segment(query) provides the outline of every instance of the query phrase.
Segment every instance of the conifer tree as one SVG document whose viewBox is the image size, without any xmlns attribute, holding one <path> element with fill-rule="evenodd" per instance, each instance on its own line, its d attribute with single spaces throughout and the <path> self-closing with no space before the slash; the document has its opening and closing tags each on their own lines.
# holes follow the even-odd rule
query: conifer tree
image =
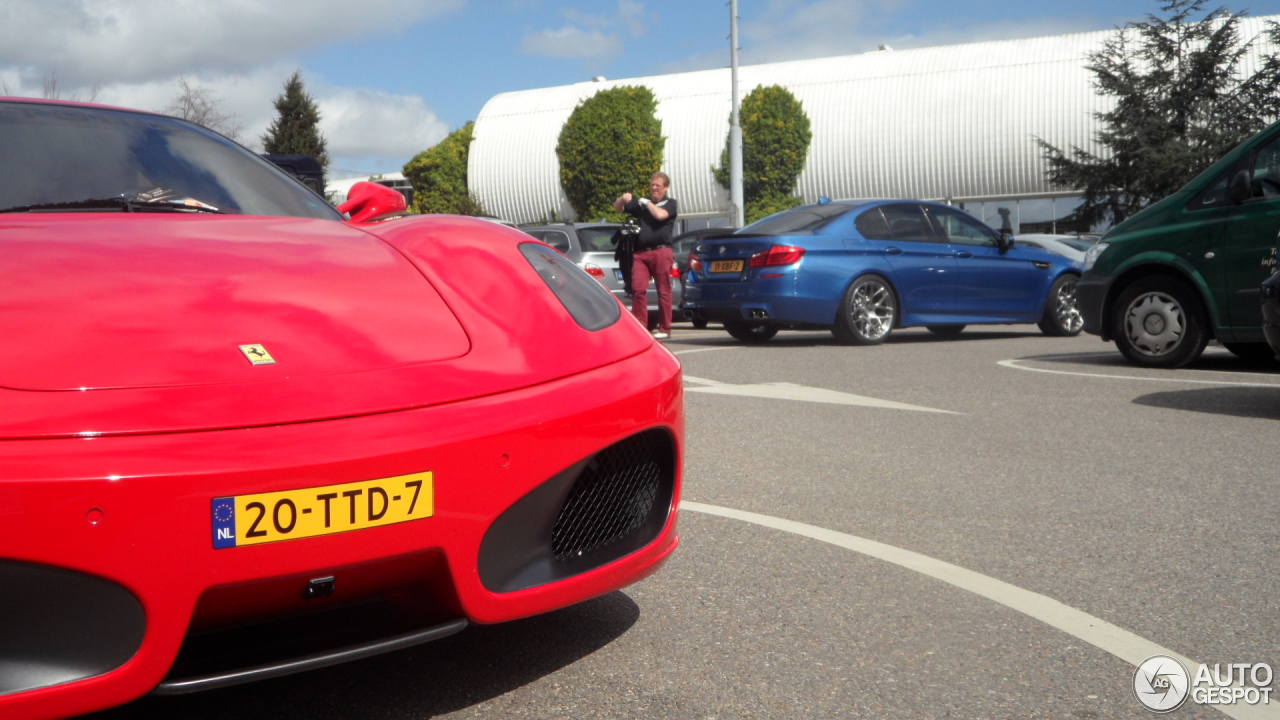
<svg viewBox="0 0 1280 720">
<path fill-rule="evenodd" d="M 1220 9 L 1205 12 L 1205 0 L 1161 0 L 1161 13 L 1120 29 L 1088 58 L 1097 93 L 1114 98 L 1114 109 L 1096 115 L 1103 126 L 1097 137 L 1106 150 L 1099 156 L 1078 147 L 1058 148 L 1038 138 L 1048 164 L 1047 178 L 1057 186 L 1082 190 L 1083 202 L 1072 216 L 1087 227 L 1108 221 L 1118 223 L 1182 187 L 1233 147 L 1262 129 L 1280 113 L 1280 54 L 1265 55 L 1252 74 L 1246 75 L 1242 66 L 1246 52 L 1263 38 L 1241 36 L 1239 15 Z M 1280 26 L 1272 22 L 1265 32 L 1273 43 L 1280 43 Z"/>
<path fill-rule="evenodd" d="M 283 91 L 273 102 L 278 115 L 262 138 L 265 153 L 272 154 L 287 154 L 306 155 L 315 159 L 327 170 L 329 160 L 325 140 L 318 127 L 321 116 L 315 101 L 305 90 L 300 70 L 296 70 L 286 82 Z"/>
</svg>

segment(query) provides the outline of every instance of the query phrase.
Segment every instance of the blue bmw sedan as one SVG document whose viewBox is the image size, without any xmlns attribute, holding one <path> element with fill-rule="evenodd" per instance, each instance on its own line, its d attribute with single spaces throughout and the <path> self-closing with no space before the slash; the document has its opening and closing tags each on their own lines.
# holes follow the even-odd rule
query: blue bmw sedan
<svg viewBox="0 0 1280 720">
<path fill-rule="evenodd" d="M 1046 251 L 1025 247 L 957 208 L 937 203 L 895 200 L 825 201 L 777 213 L 730 234 L 706 239 L 693 246 L 685 279 L 685 307 L 690 319 L 721 322 L 732 336 L 746 342 L 765 342 L 781 329 L 830 329 L 837 339 L 848 344 L 868 345 L 882 343 L 896 327 L 924 326 L 938 335 L 956 335 L 968 324 L 1037 323 L 1046 335 L 1073 336 L 1083 329 L 1074 294 L 1081 271 L 1077 263 Z"/>
</svg>

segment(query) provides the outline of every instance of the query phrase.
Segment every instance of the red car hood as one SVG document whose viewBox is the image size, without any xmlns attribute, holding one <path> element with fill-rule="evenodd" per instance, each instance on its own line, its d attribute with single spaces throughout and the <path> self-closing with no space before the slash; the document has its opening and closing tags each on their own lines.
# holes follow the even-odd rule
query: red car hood
<svg viewBox="0 0 1280 720">
<path fill-rule="evenodd" d="M 598 367 L 649 350 L 653 343 L 643 328 L 628 319 L 592 333 L 579 328 L 517 249 L 529 236 L 485 221 L 443 217 L 408 218 L 359 227 L 335 221 L 258 217 L 84 213 L 0 216 L 0 438 L 81 437 L 255 427 L 385 412 L 457 401 L 534 385 Z M 252 365 L 239 345 L 263 345 L 276 364 Z"/>
<path fill-rule="evenodd" d="M 403 256 L 374 237 L 341 223 L 298 219 L 166 216 L 140 222 L 123 215 L 94 214 L 58 223 L 0 222 L 0 338 L 0 387 L 25 390 L 85 390 L 246 383 L 379 369 L 458 357 L 469 350 L 468 338 L 434 289 Z M 260 343 L 277 363 L 253 366 L 238 346 Z"/>
</svg>

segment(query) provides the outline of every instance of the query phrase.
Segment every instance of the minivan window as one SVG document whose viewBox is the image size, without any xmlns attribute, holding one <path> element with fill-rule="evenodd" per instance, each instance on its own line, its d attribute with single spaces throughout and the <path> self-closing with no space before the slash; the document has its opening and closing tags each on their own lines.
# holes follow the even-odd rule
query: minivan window
<svg viewBox="0 0 1280 720">
<path fill-rule="evenodd" d="M 807 234 L 819 230 L 854 208 L 850 205 L 833 203 L 822 205 L 810 205 L 771 215 L 747 226 L 737 232 L 745 234 L 772 235 Z"/>
<path fill-rule="evenodd" d="M 1190 211 L 1222 207 L 1230 204 L 1228 199 L 1227 190 L 1230 179 L 1238 170 L 1238 165 L 1221 174 L 1217 179 L 1194 198 L 1187 207 Z"/>
<path fill-rule="evenodd" d="M 1255 155 L 1252 170 L 1252 196 L 1256 198 L 1266 198 L 1270 199 L 1280 197 L 1280 135 L 1277 135 L 1259 149 Z"/>
</svg>

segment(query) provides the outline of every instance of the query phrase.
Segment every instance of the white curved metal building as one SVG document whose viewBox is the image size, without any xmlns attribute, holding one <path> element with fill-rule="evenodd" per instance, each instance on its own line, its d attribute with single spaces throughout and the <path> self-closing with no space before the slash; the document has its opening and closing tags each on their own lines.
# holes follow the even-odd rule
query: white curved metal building
<svg viewBox="0 0 1280 720">
<path fill-rule="evenodd" d="M 975 214 L 995 214 L 983 201 L 1039 201 L 1035 214 L 1061 216 L 1075 205 L 1050 210 L 1051 199 L 1074 195 L 1046 183 L 1044 158 L 1034 139 L 1041 138 L 1059 147 L 1078 146 L 1098 153 L 1096 113 L 1110 109 L 1110 101 L 1096 94 L 1085 60 L 1114 30 L 1058 36 L 862 54 L 740 67 L 739 85 L 742 96 L 758 85 L 782 85 L 799 99 L 812 122 L 812 143 L 795 191 L 810 203 L 818 198 L 887 197 L 945 199 L 966 203 Z M 575 218 L 561 187 L 555 147 L 562 126 L 577 105 L 605 87 L 643 84 L 654 91 L 666 141 L 663 168 L 672 178 L 672 195 L 680 200 L 682 217 L 724 216 L 729 196 L 710 173 L 725 146 L 731 105 L 729 69 L 723 69 L 579 84 L 499 94 L 488 101 L 477 119 L 469 159 L 469 189 L 489 211 L 518 222 Z M 1241 37 L 1257 38 L 1278 15 L 1243 19 Z M 1262 37 L 1242 64 L 1251 73 L 1262 55 L 1278 50 Z"/>
</svg>

